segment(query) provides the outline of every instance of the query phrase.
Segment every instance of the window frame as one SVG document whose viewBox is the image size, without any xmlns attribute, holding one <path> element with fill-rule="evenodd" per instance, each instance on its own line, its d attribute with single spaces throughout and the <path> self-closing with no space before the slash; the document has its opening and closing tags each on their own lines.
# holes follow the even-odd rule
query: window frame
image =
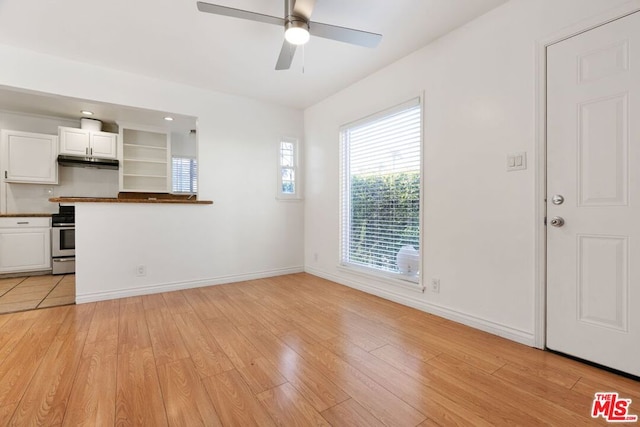
<svg viewBox="0 0 640 427">
<path fill-rule="evenodd" d="M 339 220 L 340 229 L 339 234 L 338 269 L 364 277 L 382 279 L 391 284 L 420 292 L 426 291 L 423 285 L 424 277 L 423 265 L 424 253 L 424 214 L 423 210 L 424 202 L 424 143 L 425 139 L 424 110 L 424 97 L 422 94 L 409 100 L 343 125 L 339 127 L 340 159 L 339 172 L 340 176 L 339 193 L 339 207 L 340 211 Z M 350 161 L 347 149 L 347 143 L 342 136 L 346 130 L 379 120 L 412 107 L 420 107 L 419 126 L 420 131 L 419 154 L 419 212 L 418 217 L 419 234 L 418 238 L 419 244 L 419 257 L 418 262 L 419 274 L 415 276 L 410 276 L 397 272 L 387 271 L 373 267 L 367 266 L 346 261 L 346 254 L 349 236 L 349 231 L 351 224 L 351 197 L 350 192 L 346 191 L 350 181 Z"/>
<path fill-rule="evenodd" d="M 171 194 L 178 194 L 187 195 L 185 194 L 193 195 L 197 195 L 198 191 L 198 159 L 195 157 L 189 156 L 171 155 Z M 195 174 L 190 173 L 190 185 L 192 188 L 195 187 L 195 191 L 178 191 L 174 190 L 175 179 L 174 170 L 174 159 L 188 160 L 194 164 Z M 191 170 L 191 164 L 190 167 Z"/>
<path fill-rule="evenodd" d="M 298 138 L 290 137 L 281 137 L 278 142 L 277 149 L 277 178 L 276 199 L 284 201 L 298 201 L 302 199 L 301 192 L 301 183 L 299 154 L 300 146 Z M 285 193 L 283 190 L 283 184 L 282 173 L 284 169 L 289 169 L 293 170 L 294 182 L 294 193 Z M 282 159 L 283 143 L 288 143 L 293 145 L 293 166 L 283 165 Z"/>
</svg>

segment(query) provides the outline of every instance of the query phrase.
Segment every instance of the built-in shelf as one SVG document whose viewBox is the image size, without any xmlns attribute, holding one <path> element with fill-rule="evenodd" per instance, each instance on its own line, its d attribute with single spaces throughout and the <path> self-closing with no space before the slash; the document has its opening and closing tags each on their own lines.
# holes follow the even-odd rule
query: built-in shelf
<svg viewBox="0 0 640 427">
<path fill-rule="evenodd" d="M 162 160 L 139 159 L 138 159 L 126 158 L 122 160 L 125 162 L 132 162 L 145 163 L 149 163 L 166 164 L 166 161 Z"/>
<path fill-rule="evenodd" d="M 168 149 L 165 147 L 161 147 L 146 145 L 142 144 L 138 144 L 124 143 L 123 146 L 126 147 L 133 147 L 140 148 L 157 150 L 161 150 L 165 151 Z"/>
<path fill-rule="evenodd" d="M 139 174 L 123 174 L 124 177 L 136 177 L 155 178 L 160 178 L 164 179 L 167 177 L 163 175 L 157 175 Z"/>
<path fill-rule="evenodd" d="M 170 155 L 170 135 L 163 130 L 144 128 L 139 128 L 134 125 L 122 124 L 120 128 L 122 145 L 122 165 L 120 169 L 120 192 L 169 192 L 171 184 Z"/>
</svg>

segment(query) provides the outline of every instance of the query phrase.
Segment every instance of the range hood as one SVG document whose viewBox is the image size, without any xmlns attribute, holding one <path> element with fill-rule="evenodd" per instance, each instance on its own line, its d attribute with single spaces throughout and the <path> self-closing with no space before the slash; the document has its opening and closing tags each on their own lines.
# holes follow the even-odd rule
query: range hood
<svg viewBox="0 0 640 427">
<path fill-rule="evenodd" d="M 119 167 L 119 161 L 114 159 L 109 159 L 90 157 L 86 157 L 63 155 L 59 155 L 57 161 L 60 166 L 75 167 L 91 168 L 104 169 L 113 169 L 117 170 Z"/>
</svg>

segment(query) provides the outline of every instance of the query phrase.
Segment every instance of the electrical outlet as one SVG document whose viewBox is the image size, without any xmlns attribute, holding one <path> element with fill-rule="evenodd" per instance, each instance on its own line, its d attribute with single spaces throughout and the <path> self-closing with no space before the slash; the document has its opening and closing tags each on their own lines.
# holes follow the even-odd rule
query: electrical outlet
<svg viewBox="0 0 640 427">
<path fill-rule="evenodd" d="M 434 293 L 439 293 L 440 291 L 440 279 L 433 278 L 431 281 L 430 290 Z"/>
<path fill-rule="evenodd" d="M 140 277 L 145 276 L 146 276 L 146 266 L 144 265 L 138 265 L 136 269 L 136 276 Z"/>
</svg>

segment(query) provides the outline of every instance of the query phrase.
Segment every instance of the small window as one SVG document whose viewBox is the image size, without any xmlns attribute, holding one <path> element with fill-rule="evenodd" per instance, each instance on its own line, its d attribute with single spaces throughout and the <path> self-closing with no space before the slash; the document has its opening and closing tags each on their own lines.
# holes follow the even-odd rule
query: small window
<svg viewBox="0 0 640 427">
<path fill-rule="evenodd" d="M 193 194 L 197 193 L 197 160 L 193 158 L 179 157 L 172 157 L 172 191 L 175 193 L 186 193 Z"/>
<path fill-rule="evenodd" d="M 297 151 L 298 143 L 296 139 L 284 138 L 280 141 L 279 150 L 278 187 L 278 198 L 289 198 L 294 199 L 299 198 L 299 184 L 298 169 L 297 165 L 298 161 L 298 153 Z"/>
</svg>

